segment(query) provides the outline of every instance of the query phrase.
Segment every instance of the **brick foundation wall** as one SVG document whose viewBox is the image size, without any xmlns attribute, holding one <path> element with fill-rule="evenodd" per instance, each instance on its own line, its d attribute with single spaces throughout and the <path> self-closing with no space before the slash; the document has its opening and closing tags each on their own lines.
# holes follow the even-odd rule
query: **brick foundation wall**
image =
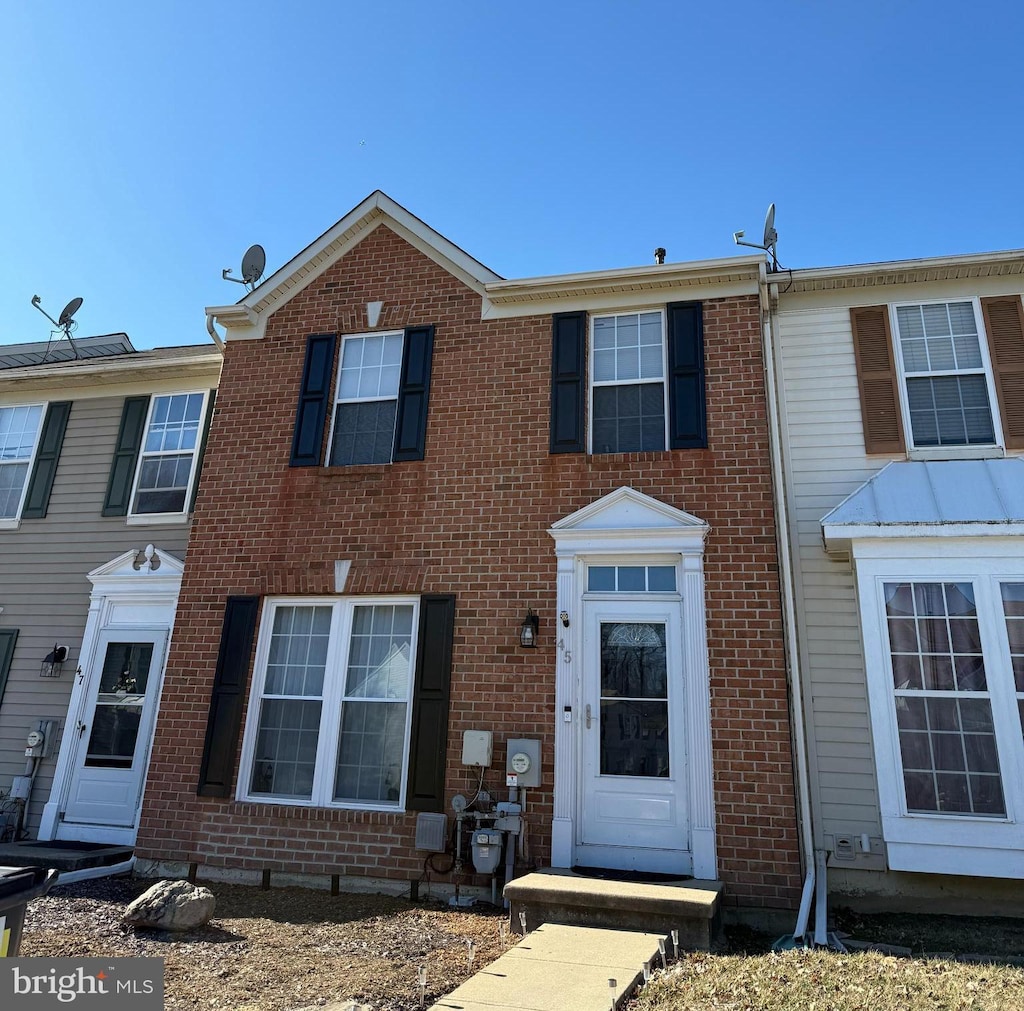
<svg viewBox="0 0 1024 1011">
<path fill-rule="evenodd" d="M 555 558 L 548 526 L 624 484 L 709 522 L 705 561 L 719 865 L 732 903 L 792 907 L 799 899 L 800 877 L 758 306 L 755 295 L 704 302 L 709 449 L 603 456 L 548 454 L 551 334 L 550 316 L 480 322 L 480 297 L 382 225 L 270 318 L 264 341 L 228 343 L 167 670 L 137 848 L 139 857 L 244 868 L 408 878 L 421 872 L 424 856 L 413 849 L 415 814 L 300 809 L 195 796 L 225 598 L 229 594 L 332 594 L 335 558 L 352 560 L 347 593 L 455 593 L 457 597 L 446 795 L 476 790 L 475 774 L 460 765 L 463 729 L 492 729 L 496 758 L 485 784 L 496 797 L 504 796 L 503 744 L 507 737 L 538 737 L 543 743 L 543 784 L 530 793 L 530 854 L 538 865 L 549 863 L 554 712 Z M 425 461 L 349 468 L 288 468 L 288 462 L 306 339 L 312 333 L 365 331 L 364 304 L 385 300 L 379 330 L 433 322 L 436 328 Z M 517 627 L 528 605 L 541 616 L 539 649 L 519 649 Z"/>
</svg>

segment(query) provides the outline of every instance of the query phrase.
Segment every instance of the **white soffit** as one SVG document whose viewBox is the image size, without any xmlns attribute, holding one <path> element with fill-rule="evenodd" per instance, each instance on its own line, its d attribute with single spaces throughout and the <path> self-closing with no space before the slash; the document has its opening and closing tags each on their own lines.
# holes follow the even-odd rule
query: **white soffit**
<svg viewBox="0 0 1024 1011">
<path fill-rule="evenodd" d="M 1024 249 L 995 252 L 817 268 L 785 270 L 769 275 L 769 283 L 778 285 L 780 297 L 800 293 L 883 287 L 888 288 L 904 284 L 1017 276 L 1024 274 Z"/>
<path fill-rule="evenodd" d="M 826 546 L 831 549 L 854 539 L 875 538 L 1005 535 L 1024 535 L 1024 459 L 1007 459 L 928 462 L 900 461 L 890 463 L 824 517 L 821 524 Z"/>
<path fill-rule="evenodd" d="M 721 298 L 758 293 L 766 258 L 762 255 L 747 256 L 636 267 L 491 282 L 486 285 L 482 315 L 484 319 L 505 318 L 556 312 L 639 306 L 674 300 Z"/>
<path fill-rule="evenodd" d="M 164 348 L 106 357 L 48 363 L 0 370 L 0 397 L 26 395 L 30 392 L 47 392 L 51 399 L 55 390 L 61 395 L 78 397 L 111 395 L 109 389 L 150 387 L 161 392 L 166 384 L 175 389 L 191 385 L 216 386 L 223 359 L 222 354 L 212 345 Z"/>
</svg>

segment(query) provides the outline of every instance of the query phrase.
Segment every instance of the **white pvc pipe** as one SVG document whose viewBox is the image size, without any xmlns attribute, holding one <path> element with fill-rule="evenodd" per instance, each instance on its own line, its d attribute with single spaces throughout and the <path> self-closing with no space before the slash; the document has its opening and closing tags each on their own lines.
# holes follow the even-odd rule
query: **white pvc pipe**
<svg viewBox="0 0 1024 1011">
<path fill-rule="evenodd" d="M 82 869 L 77 871 L 61 872 L 56 884 L 68 884 L 80 881 L 94 879 L 128 873 L 132 872 L 137 858 L 133 856 L 127 860 L 115 864 Z"/>
<path fill-rule="evenodd" d="M 828 946 L 829 942 L 827 928 L 827 912 L 828 904 L 827 899 L 826 854 L 825 850 L 818 850 L 815 854 L 817 884 L 815 902 L 815 918 L 814 941 L 816 945 Z"/>
<path fill-rule="evenodd" d="M 815 876 L 814 867 L 810 867 L 805 878 L 798 915 L 794 931 L 794 939 L 798 940 L 806 934 L 810 913 L 811 902 L 814 895 Z"/>
</svg>

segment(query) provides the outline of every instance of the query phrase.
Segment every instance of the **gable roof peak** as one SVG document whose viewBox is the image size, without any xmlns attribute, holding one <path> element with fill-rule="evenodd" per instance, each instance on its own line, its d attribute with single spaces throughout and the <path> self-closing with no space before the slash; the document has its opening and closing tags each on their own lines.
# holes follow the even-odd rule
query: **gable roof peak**
<svg viewBox="0 0 1024 1011">
<path fill-rule="evenodd" d="M 309 245 L 233 305 L 207 307 L 206 314 L 241 336 L 262 336 L 264 318 L 296 295 L 376 228 L 383 224 L 472 289 L 482 294 L 486 284 L 501 280 L 499 275 L 485 266 L 424 222 L 380 189 L 376 189 Z"/>
</svg>

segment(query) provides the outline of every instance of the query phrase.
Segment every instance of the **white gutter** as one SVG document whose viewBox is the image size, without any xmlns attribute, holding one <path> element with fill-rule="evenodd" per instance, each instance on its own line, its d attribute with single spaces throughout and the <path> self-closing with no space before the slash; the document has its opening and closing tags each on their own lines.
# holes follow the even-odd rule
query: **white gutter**
<svg viewBox="0 0 1024 1011">
<path fill-rule="evenodd" d="M 796 781 L 800 814 L 801 855 L 806 875 L 793 939 L 798 942 L 806 934 L 812 896 L 815 888 L 816 864 L 809 779 L 810 773 L 807 751 L 802 681 L 796 628 L 795 599 L 788 511 L 786 507 L 786 487 L 784 482 L 783 447 L 780 424 L 778 376 L 776 372 L 772 322 L 774 318 L 769 295 L 765 262 L 760 265 L 759 291 L 762 313 L 763 348 L 769 432 L 782 600 L 784 615 L 785 641 L 792 691 L 794 748 L 796 760 Z M 824 891 L 824 859 L 820 863 L 819 900 Z M 827 944 L 823 929 L 820 940 L 816 923 L 815 943 Z M 826 902 L 818 901 L 818 919 L 822 918 Z"/>
</svg>

